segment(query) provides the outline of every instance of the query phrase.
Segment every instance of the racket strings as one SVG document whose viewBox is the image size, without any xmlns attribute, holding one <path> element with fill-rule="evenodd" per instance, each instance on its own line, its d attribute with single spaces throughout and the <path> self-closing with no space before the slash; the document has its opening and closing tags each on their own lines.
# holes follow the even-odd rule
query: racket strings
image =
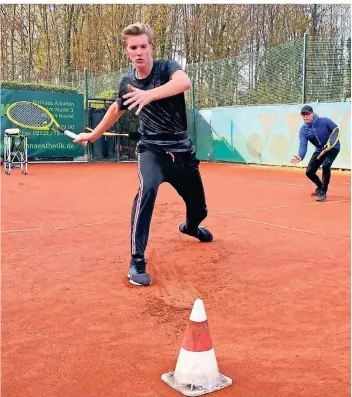
<svg viewBox="0 0 352 397">
<path fill-rule="evenodd" d="M 50 125 L 52 121 L 50 117 L 46 112 L 35 106 L 35 104 L 25 103 L 19 103 L 11 109 L 9 113 L 12 119 L 20 123 L 29 127 L 45 127 Z"/>
</svg>

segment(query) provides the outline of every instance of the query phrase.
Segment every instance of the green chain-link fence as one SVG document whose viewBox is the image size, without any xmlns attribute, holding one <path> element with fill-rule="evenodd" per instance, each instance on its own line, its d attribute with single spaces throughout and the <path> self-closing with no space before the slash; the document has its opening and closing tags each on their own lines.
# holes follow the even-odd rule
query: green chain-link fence
<svg viewBox="0 0 352 397">
<path fill-rule="evenodd" d="M 337 37 L 307 37 L 305 50 L 304 38 L 296 40 L 273 47 L 237 57 L 190 64 L 186 65 L 186 70 L 192 80 L 193 89 L 187 92 L 186 96 L 188 107 L 200 108 L 226 106 L 244 106 L 262 104 L 285 104 L 302 102 L 304 88 L 306 102 L 317 101 L 323 102 L 342 101 L 351 98 L 351 38 Z M 44 86 L 45 91 L 55 91 L 57 86 L 60 93 L 64 88 L 83 94 L 88 94 L 88 98 L 102 98 L 106 95 L 111 97 L 116 91 L 120 79 L 131 67 L 99 76 L 84 75 L 83 70 L 72 73 L 72 81 L 59 81 L 56 76 L 50 76 L 41 74 L 37 76 L 34 69 L 25 82 L 1 81 L 2 88 L 11 89 L 19 89 L 19 84 L 23 84 L 23 89 L 31 89 L 33 84 Z M 305 76 L 303 72 L 304 67 L 304 57 L 306 61 Z"/>
<path fill-rule="evenodd" d="M 229 106 L 242 106 L 276 104 L 296 104 L 304 102 L 332 102 L 349 101 L 351 97 L 351 38 L 335 37 L 310 37 L 306 37 L 273 47 L 237 57 L 210 61 L 201 63 L 191 63 L 186 66 L 186 71 L 192 80 L 192 89 L 186 92 L 186 102 L 189 109 L 199 109 Z M 100 101 L 93 103 L 97 98 L 110 99 L 116 98 L 118 84 L 123 74 L 132 69 L 130 67 L 125 69 L 100 76 L 91 76 L 89 70 L 73 73 L 71 82 L 60 82 L 53 76 L 47 76 L 44 80 L 32 72 L 28 82 L 23 83 L 7 81 L 2 82 L 2 88 L 18 90 L 32 90 L 35 83 L 38 90 L 57 92 L 74 92 L 84 94 L 85 99 L 85 109 L 96 107 L 98 110 L 102 106 Z M 120 122 L 125 132 L 135 132 L 136 124 L 135 116 L 129 117 Z"/>
<path fill-rule="evenodd" d="M 351 97 L 351 39 L 342 39 L 338 37 L 324 38 L 307 37 L 306 44 L 306 52 L 304 39 L 294 41 L 239 57 L 206 62 L 199 64 L 192 64 L 187 67 L 187 71 L 192 80 L 193 88 L 187 95 L 187 101 L 190 107 L 194 104 L 196 109 L 223 106 L 243 106 L 263 104 L 290 104 L 304 102 L 303 96 L 306 102 L 317 101 L 321 102 L 344 101 Z M 304 62 L 306 73 L 303 74 Z"/>
<path fill-rule="evenodd" d="M 351 94 L 351 39 L 344 39 L 340 37 L 323 38 L 319 37 L 310 37 L 306 35 L 301 39 L 292 41 L 264 50 L 233 58 L 223 59 L 187 65 L 186 70 L 192 81 L 192 89 L 186 92 L 186 100 L 189 111 L 189 132 L 195 140 L 198 152 L 201 139 L 197 134 L 197 121 L 201 114 L 190 111 L 193 109 L 200 109 L 224 107 L 278 104 L 298 104 L 304 102 L 338 102 L 350 100 Z M 88 97 L 110 95 L 115 97 L 118 83 L 121 77 L 130 69 L 98 77 L 90 77 L 88 81 Z M 124 124 L 124 130 L 128 132 L 136 128 L 137 124 L 131 116 Z M 204 139 L 204 127 L 201 134 Z"/>
<path fill-rule="evenodd" d="M 244 106 L 256 104 L 291 103 L 300 101 L 302 81 L 302 65 L 303 39 L 262 51 L 248 54 L 244 56 L 189 65 L 187 69 L 193 83 L 193 91 L 194 105 L 197 109 L 224 106 Z"/>
<path fill-rule="evenodd" d="M 345 101 L 351 98 L 351 38 L 345 39 L 337 37 L 328 38 L 312 37 L 308 37 L 307 42 L 306 69 L 306 90 L 305 94 L 306 102 L 313 102 L 317 101 L 322 102 Z"/>
</svg>

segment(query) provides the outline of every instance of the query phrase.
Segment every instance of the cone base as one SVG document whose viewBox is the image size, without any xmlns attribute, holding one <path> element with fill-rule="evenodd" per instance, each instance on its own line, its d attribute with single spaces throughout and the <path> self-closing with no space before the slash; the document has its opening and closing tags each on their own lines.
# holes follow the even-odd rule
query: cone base
<svg viewBox="0 0 352 397">
<path fill-rule="evenodd" d="M 218 377 L 214 383 L 210 385 L 200 385 L 186 384 L 178 382 L 175 377 L 175 371 L 166 373 L 161 376 L 162 381 L 163 381 L 171 387 L 178 391 L 182 394 L 190 397 L 197 396 L 213 392 L 229 386 L 232 384 L 232 379 L 226 376 L 219 373 Z"/>
</svg>

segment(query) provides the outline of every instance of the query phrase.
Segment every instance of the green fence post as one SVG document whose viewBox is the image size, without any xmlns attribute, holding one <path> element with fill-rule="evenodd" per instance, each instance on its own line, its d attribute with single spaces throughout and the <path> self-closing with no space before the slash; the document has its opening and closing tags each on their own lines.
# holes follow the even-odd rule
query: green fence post
<svg viewBox="0 0 352 397">
<path fill-rule="evenodd" d="M 89 123 L 89 116 L 88 97 L 88 70 L 85 66 L 84 68 L 84 100 L 85 120 L 85 127 L 87 127 Z M 88 162 L 91 161 L 91 156 L 92 158 L 91 151 L 91 145 L 92 144 L 88 143 L 87 148 L 87 152 Z"/>
<path fill-rule="evenodd" d="M 302 80 L 303 78 L 302 85 L 302 103 L 304 104 L 306 101 L 306 71 L 307 53 L 307 33 L 304 33 L 303 53 L 303 61 Z"/>
<path fill-rule="evenodd" d="M 116 153 L 116 159 L 119 164 L 121 161 L 120 157 L 120 153 L 121 141 L 120 136 L 117 136 L 116 143 L 117 148 Z"/>
<path fill-rule="evenodd" d="M 197 149 L 197 143 L 196 124 L 196 118 L 195 99 L 195 89 L 194 78 L 192 78 L 191 81 L 191 91 L 192 89 L 191 98 L 192 113 L 193 129 L 192 127 L 193 131 L 193 140 L 195 145 L 196 151 Z"/>
<path fill-rule="evenodd" d="M 84 91 L 85 109 L 85 119 L 86 127 L 88 124 L 88 70 L 85 66 L 84 68 Z"/>
</svg>

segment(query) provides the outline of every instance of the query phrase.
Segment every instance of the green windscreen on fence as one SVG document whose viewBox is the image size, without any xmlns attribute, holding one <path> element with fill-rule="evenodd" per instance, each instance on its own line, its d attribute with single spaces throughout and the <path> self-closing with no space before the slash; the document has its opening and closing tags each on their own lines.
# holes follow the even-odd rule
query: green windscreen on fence
<svg viewBox="0 0 352 397">
<path fill-rule="evenodd" d="M 276 105 L 241 107 L 220 107 L 201 110 L 195 113 L 196 120 L 195 125 L 195 140 L 198 158 L 202 160 L 223 161 L 269 165 L 289 165 L 291 157 L 297 154 L 299 145 L 298 131 L 302 124 L 302 120 L 300 114 L 301 104 L 295 105 Z M 327 117 L 331 119 L 339 126 L 341 134 L 341 150 L 333 165 L 334 168 L 351 169 L 351 103 L 310 103 L 317 115 L 321 117 Z M 300 166 L 306 166 L 314 150 L 314 145 L 308 144 L 307 154 Z"/>
<path fill-rule="evenodd" d="M 51 112 L 58 123 L 64 128 L 77 133 L 84 132 L 84 118 L 83 95 L 74 93 L 60 93 L 54 92 L 10 90 L 1 90 L 1 153 L 3 153 L 3 136 L 5 128 L 20 128 L 21 134 L 28 135 L 28 156 L 30 159 L 47 158 L 52 158 L 73 159 L 84 155 L 84 148 L 80 145 L 72 143 L 72 139 L 58 132 L 30 130 L 18 127 L 9 121 L 5 113 L 8 106 L 13 103 L 19 101 L 33 101 L 45 107 Z"/>
</svg>

